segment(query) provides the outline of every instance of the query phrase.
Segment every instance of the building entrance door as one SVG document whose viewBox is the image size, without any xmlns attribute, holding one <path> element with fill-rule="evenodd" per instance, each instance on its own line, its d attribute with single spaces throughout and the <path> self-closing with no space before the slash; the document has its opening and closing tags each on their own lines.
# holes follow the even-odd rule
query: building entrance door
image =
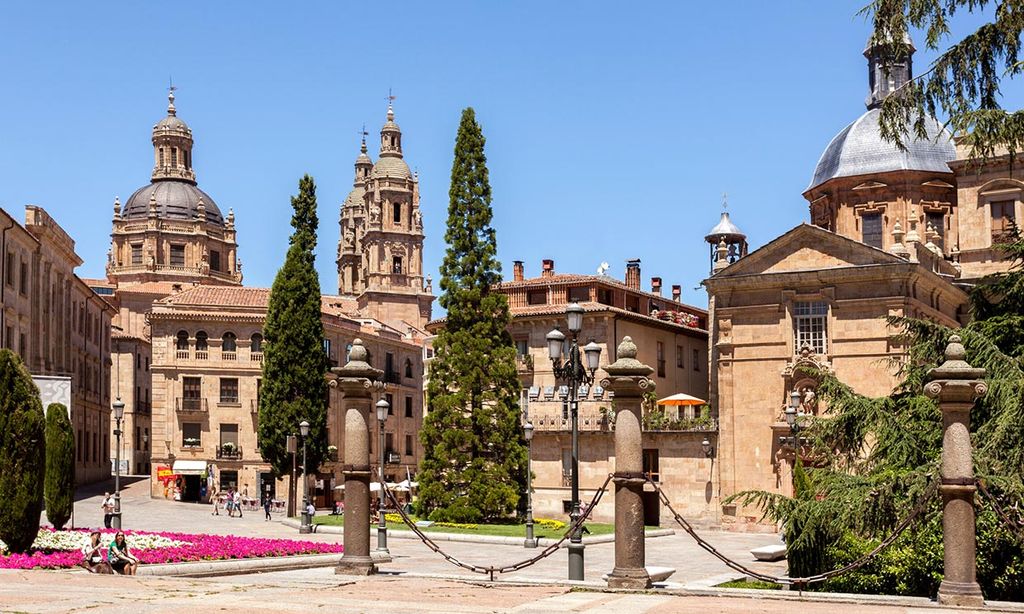
<svg viewBox="0 0 1024 614">
<path fill-rule="evenodd" d="M 660 526 L 660 501 L 657 492 L 643 492 L 644 522 L 644 526 Z"/>
</svg>

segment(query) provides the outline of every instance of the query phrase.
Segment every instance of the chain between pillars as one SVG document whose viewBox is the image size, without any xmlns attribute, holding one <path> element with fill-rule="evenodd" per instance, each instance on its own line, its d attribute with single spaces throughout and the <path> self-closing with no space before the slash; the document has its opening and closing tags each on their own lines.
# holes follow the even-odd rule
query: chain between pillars
<svg viewBox="0 0 1024 614">
<path fill-rule="evenodd" d="M 1014 522 L 1005 511 L 995 496 L 989 492 L 983 480 L 977 480 L 976 484 L 984 495 L 990 500 L 996 513 L 1018 539 L 1024 541 L 1024 522 L 1020 521 Z"/>
<path fill-rule="evenodd" d="M 573 536 L 575 532 L 581 529 L 607 490 L 608 485 L 613 478 L 613 474 L 609 474 L 604 482 L 598 489 L 586 510 L 577 520 L 568 527 L 562 537 L 556 542 L 548 546 L 534 557 L 501 567 L 476 565 L 464 562 L 445 552 L 417 526 L 408 516 L 390 489 L 382 483 L 383 488 L 386 495 L 395 507 L 403 521 L 426 546 L 452 564 L 472 572 L 487 575 L 493 581 L 496 574 L 511 573 L 531 566 L 559 550 L 562 544 Z"/>
<path fill-rule="evenodd" d="M 646 481 L 653 486 L 661 501 L 672 514 L 677 523 L 696 541 L 698 545 L 734 570 L 759 580 L 778 584 L 791 585 L 800 588 L 810 584 L 822 582 L 832 577 L 852 571 L 861 567 L 894 542 L 925 509 L 938 489 L 939 481 L 932 482 L 909 515 L 897 525 L 893 533 L 868 553 L 849 564 L 840 568 L 803 578 L 780 577 L 755 571 L 731 559 L 720 552 L 713 546 L 697 534 L 692 525 L 673 508 L 667 496 L 658 484 L 648 477 Z"/>
</svg>

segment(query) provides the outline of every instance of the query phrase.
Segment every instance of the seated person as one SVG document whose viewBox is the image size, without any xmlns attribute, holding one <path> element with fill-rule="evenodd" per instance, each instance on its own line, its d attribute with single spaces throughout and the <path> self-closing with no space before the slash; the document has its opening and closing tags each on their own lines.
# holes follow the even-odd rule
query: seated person
<svg viewBox="0 0 1024 614">
<path fill-rule="evenodd" d="M 110 566 L 105 560 L 102 552 L 101 535 L 100 531 L 94 531 L 90 534 L 89 543 L 82 548 L 83 559 L 80 565 L 92 573 L 107 574 L 112 574 L 113 572 Z"/>
<path fill-rule="evenodd" d="M 109 545 L 108 552 L 108 561 L 112 569 L 116 572 L 123 575 L 135 575 L 139 562 L 131 553 L 123 532 L 118 531 L 113 542 Z"/>
</svg>

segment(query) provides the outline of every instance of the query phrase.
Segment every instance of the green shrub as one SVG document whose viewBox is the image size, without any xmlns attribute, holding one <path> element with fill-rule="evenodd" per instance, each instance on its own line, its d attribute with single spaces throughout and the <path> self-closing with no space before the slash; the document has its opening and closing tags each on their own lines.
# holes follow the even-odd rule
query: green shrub
<svg viewBox="0 0 1024 614">
<path fill-rule="evenodd" d="M 0 349 L 0 538 L 12 553 L 28 551 L 38 532 L 40 515 L 42 511 L 45 467 L 45 420 L 38 391 L 20 357 L 10 350 Z"/>
<path fill-rule="evenodd" d="M 48 406 L 46 412 L 46 464 L 44 493 L 46 516 L 55 529 L 61 529 L 71 517 L 73 506 L 75 483 L 75 447 L 74 435 L 67 408 L 63 404 L 53 403 Z"/>
</svg>

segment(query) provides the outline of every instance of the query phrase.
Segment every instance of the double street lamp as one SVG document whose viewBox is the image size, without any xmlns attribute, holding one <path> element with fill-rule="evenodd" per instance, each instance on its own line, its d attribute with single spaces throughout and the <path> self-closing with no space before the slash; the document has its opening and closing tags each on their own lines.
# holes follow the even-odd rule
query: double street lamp
<svg viewBox="0 0 1024 614">
<path fill-rule="evenodd" d="M 122 421 L 124 412 L 125 404 L 118 396 L 112 404 L 112 408 L 116 423 L 116 427 L 114 431 L 116 440 L 114 510 L 111 520 L 111 527 L 120 530 L 122 525 L 121 520 L 120 487 L 120 460 L 122 427 Z"/>
<path fill-rule="evenodd" d="M 566 308 L 567 324 L 572 337 L 565 362 L 561 361 L 566 336 L 556 328 L 546 335 L 550 359 L 553 364 L 553 373 L 556 381 L 565 381 L 568 385 L 568 396 L 563 402 L 563 415 L 569 413 L 571 417 L 572 448 L 571 479 L 571 509 L 570 518 L 571 524 L 575 525 L 580 516 L 579 483 L 578 389 L 581 384 L 591 385 L 594 381 L 594 376 L 599 365 L 601 349 L 593 340 L 581 349 L 586 359 L 585 365 L 578 342 L 578 336 L 582 329 L 584 309 L 575 301 Z M 582 542 L 582 527 L 577 527 L 571 535 L 568 550 L 569 580 L 584 581 L 584 546 Z M 568 413 L 564 410 L 568 404 Z"/>
<path fill-rule="evenodd" d="M 299 425 L 300 434 L 302 439 L 302 506 L 300 532 L 302 534 L 308 534 L 312 531 L 310 514 L 308 512 L 309 503 L 308 488 L 307 463 L 307 440 L 309 433 L 310 425 L 307 421 L 303 420 Z"/>
<path fill-rule="evenodd" d="M 385 508 L 384 475 L 385 459 L 385 424 L 390 407 L 389 401 L 381 399 L 375 404 L 379 428 L 379 495 L 377 541 L 377 551 L 384 553 L 389 553 L 387 542 L 387 530 Z"/>
<path fill-rule="evenodd" d="M 779 438 L 782 445 L 790 445 L 798 449 L 800 445 L 800 439 L 799 434 L 802 429 L 800 421 L 806 414 L 799 411 L 801 403 L 801 395 L 799 391 L 793 390 L 790 394 L 790 401 L 784 411 L 784 419 L 790 429 L 791 436 L 782 436 Z"/>
<path fill-rule="evenodd" d="M 534 432 L 534 426 L 531 422 L 527 421 L 523 428 L 524 438 L 527 442 L 528 450 L 527 481 L 527 497 L 526 520 L 526 537 L 524 543 L 524 547 L 529 548 L 536 548 L 538 543 L 534 535 L 534 523 L 532 507 L 532 440 Z"/>
</svg>

